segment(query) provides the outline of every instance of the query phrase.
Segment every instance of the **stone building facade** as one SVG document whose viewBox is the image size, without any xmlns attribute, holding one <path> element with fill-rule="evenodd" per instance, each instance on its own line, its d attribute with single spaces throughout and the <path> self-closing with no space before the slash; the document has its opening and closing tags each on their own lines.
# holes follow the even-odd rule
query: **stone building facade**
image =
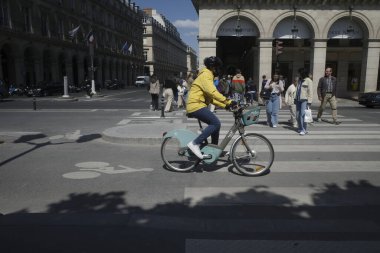
<svg viewBox="0 0 380 253">
<path fill-rule="evenodd" d="M 145 60 L 145 68 L 144 72 L 148 75 L 156 74 L 160 80 L 165 80 L 170 75 L 180 76 L 186 75 L 187 71 L 187 45 L 181 40 L 180 35 L 175 26 L 167 19 L 163 15 L 158 13 L 155 9 L 148 8 L 144 9 L 145 15 L 143 20 L 144 32 L 143 39 Z"/>
<path fill-rule="evenodd" d="M 269 77 L 276 69 L 286 77 L 288 85 L 301 67 L 309 68 L 316 82 L 324 74 L 325 66 L 331 66 L 334 74 L 338 79 L 338 96 L 345 97 L 357 97 L 360 92 L 379 90 L 380 29 L 380 0 L 350 0 L 346 1 L 330 0 L 303 1 L 291 0 L 278 1 L 274 0 L 191 0 L 199 15 L 199 60 L 211 55 L 216 55 L 222 58 L 227 72 L 232 72 L 237 68 L 242 69 L 244 75 L 253 77 L 257 85 L 261 82 L 261 75 L 266 73 Z M 276 55 L 276 41 L 280 41 L 281 47 Z"/>
<path fill-rule="evenodd" d="M 107 79 L 117 79 L 126 85 L 132 85 L 135 77 L 143 72 L 143 66 L 144 62 L 142 40 L 143 27 L 141 22 L 143 15 L 141 10 L 129 0 L 83 0 L 79 1 L 71 0 L 0 0 L 0 49 L 1 53 L 0 78 L 10 84 L 18 86 L 32 86 L 42 83 L 63 82 L 63 77 L 67 75 L 69 84 L 79 86 L 86 78 L 90 78 L 89 70 L 91 63 L 89 52 L 89 48 L 86 37 L 92 29 L 95 39 L 94 66 L 96 70 L 94 76 L 95 82 L 102 87 Z M 74 28 L 78 28 L 77 32 L 71 41 L 69 34 Z"/>
<path fill-rule="evenodd" d="M 195 73 L 196 72 L 198 68 L 197 59 L 197 55 L 196 51 L 192 48 L 188 46 L 187 49 L 187 71 L 188 73 L 191 72 Z"/>
</svg>

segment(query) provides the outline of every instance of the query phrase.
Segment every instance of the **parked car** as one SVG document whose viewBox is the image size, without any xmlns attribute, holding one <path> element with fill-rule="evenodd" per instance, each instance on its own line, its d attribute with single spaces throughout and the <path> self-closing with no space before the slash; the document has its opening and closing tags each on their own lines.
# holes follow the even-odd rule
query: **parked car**
<svg viewBox="0 0 380 253">
<path fill-rule="evenodd" d="M 39 96 L 39 97 L 43 96 L 62 95 L 64 91 L 64 88 L 62 83 L 58 82 L 54 82 L 52 83 L 39 83 L 39 85 L 32 87 L 28 90 L 27 95 L 27 96 L 31 97 L 32 96 Z"/>
<path fill-rule="evenodd" d="M 367 92 L 360 95 L 359 99 L 359 103 L 360 105 L 364 105 L 367 107 L 369 107 L 380 106 L 380 91 L 374 91 L 372 92 Z"/>
<path fill-rule="evenodd" d="M 147 87 L 145 86 L 149 85 L 150 81 L 150 77 L 148 76 L 137 76 L 135 83 L 135 86 L 138 87 Z"/>
</svg>

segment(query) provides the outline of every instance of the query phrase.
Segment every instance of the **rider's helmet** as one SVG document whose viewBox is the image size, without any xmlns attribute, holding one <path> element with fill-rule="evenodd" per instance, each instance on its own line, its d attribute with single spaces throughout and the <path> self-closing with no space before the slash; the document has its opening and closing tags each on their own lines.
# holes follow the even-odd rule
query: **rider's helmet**
<svg viewBox="0 0 380 253">
<path fill-rule="evenodd" d="M 213 69 L 214 73 L 214 75 L 218 76 L 221 72 L 221 68 L 223 64 L 220 58 L 215 56 L 209 56 L 211 57 L 206 57 L 204 60 L 204 64 L 209 70 Z"/>
</svg>

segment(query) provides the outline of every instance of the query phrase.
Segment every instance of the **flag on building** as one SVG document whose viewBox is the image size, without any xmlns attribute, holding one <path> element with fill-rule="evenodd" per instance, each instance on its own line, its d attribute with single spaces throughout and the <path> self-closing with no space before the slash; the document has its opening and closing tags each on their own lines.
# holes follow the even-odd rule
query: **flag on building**
<svg viewBox="0 0 380 253">
<path fill-rule="evenodd" d="M 131 44 L 128 49 L 129 54 L 132 54 L 132 50 L 133 50 L 132 44 Z"/>
<path fill-rule="evenodd" d="M 125 54 L 128 48 L 128 42 L 126 41 L 121 50 L 122 53 Z"/>
<path fill-rule="evenodd" d="M 80 28 L 80 25 L 78 26 L 72 30 L 68 32 L 68 36 L 70 40 L 73 40 L 75 37 Z"/>
<path fill-rule="evenodd" d="M 93 43 L 94 41 L 94 35 L 92 30 L 89 30 L 91 31 L 87 34 L 86 39 L 86 41 L 89 43 Z"/>
</svg>

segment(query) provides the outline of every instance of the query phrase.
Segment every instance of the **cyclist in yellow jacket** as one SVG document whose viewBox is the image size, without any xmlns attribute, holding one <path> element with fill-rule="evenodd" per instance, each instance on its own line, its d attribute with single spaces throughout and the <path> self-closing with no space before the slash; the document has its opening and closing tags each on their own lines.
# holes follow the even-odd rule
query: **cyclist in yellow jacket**
<svg viewBox="0 0 380 253">
<path fill-rule="evenodd" d="M 217 116 L 207 108 L 210 103 L 220 107 L 228 109 L 228 108 L 237 104 L 229 99 L 228 99 L 218 92 L 213 82 L 214 76 L 218 76 L 223 62 L 217 57 L 212 56 L 204 59 L 205 68 L 201 70 L 198 76 L 194 81 L 189 92 L 186 108 L 188 116 L 196 118 L 208 125 L 198 137 L 191 142 L 187 144 L 189 148 L 198 158 L 203 159 L 203 155 L 200 150 L 200 144 L 210 136 L 211 136 L 211 143 L 217 145 L 218 143 L 221 124 Z"/>
</svg>

